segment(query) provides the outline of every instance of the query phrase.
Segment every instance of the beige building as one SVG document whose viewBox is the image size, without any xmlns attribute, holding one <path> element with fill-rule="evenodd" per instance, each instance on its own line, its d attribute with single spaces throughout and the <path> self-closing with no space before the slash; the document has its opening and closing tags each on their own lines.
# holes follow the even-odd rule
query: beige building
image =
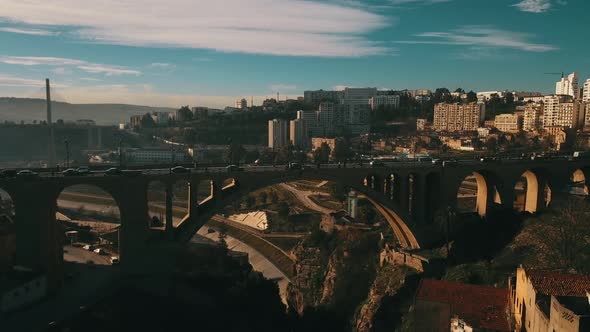
<svg viewBox="0 0 590 332">
<path fill-rule="evenodd" d="M 427 119 L 423 118 L 418 118 L 416 121 L 416 130 L 419 131 L 424 131 L 426 129 L 427 123 Z"/>
<path fill-rule="evenodd" d="M 571 97 L 564 95 L 552 95 L 548 96 L 545 96 L 544 100 L 543 123 L 543 127 L 560 126 L 576 129 L 583 125 L 584 113 L 582 103 L 578 101 L 574 101 Z"/>
<path fill-rule="evenodd" d="M 524 114 L 520 112 L 517 112 L 513 114 L 501 114 L 496 116 L 494 122 L 497 129 L 502 132 L 516 133 L 522 130 L 523 120 Z"/>
<path fill-rule="evenodd" d="M 338 143 L 338 139 L 334 138 L 327 138 L 315 137 L 311 139 L 312 149 L 313 150 L 320 148 L 323 143 L 325 143 L 330 147 L 330 151 L 334 151 Z"/>
<path fill-rule="evenodd" d="M 585 118 L 584 122 L 584 126 L 586 127 L 590 127 L 590 102 L 586 102 L 588 103 L 584 103 L 583 107 L 584 107 Z"/>
<path fill-rule="evenodd" d="M 459 132 L 462 131 L 476 131 L 484 119 L 485 113 L 485 108 L 484 104 L 478 103 L 469 103 L 465 104 L 455 103 L 440 103 L 435 105 L 434 112 L 434 130 L 439 131 Z"/>
<path fill-rule="evenodd" d="M 523 130 L 528 131 L 533 131 L 542 129 L 543 125 L 543 103 L 530 103 L 525 106 L 523 121 Z"/>
<path fill-rule="evenodd" d="M 273 120 L 269 120 L 268 125 L 268 147 L 272 149 L 279 148 L 283 147 L 288 145 L 288 140 L 287 121 L 280 119 L 275 119 Z"/>
<path fill-rule="evenodd" d="M 564 332 L 590 331 L 590 297 L 588 293 L 590 286 L 590 276 L 586 275 L 570 274 L 544 270 L 527 270 L 522 267 L 518 267 L 516 277 L 510 281 L 510 290 L 515 322 L 516 331 Z"/>
<path fill-rule="evenodd" d="M 290 121 L 290 136 L 289 134 L 291 144 L 295 147 L 304 148 L 308 146 L 308 140 L 307 127 L 305 121 L 299 116 L 303 116 L 298 112 L 298 118 Z"/>
</svg>

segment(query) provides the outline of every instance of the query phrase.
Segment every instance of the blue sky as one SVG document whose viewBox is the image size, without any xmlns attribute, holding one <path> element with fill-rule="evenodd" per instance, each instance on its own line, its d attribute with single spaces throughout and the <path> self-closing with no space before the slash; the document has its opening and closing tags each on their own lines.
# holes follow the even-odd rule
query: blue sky
<svg viewBox="0 0 590 332">
<path fill-rule="evenodd" d="M 330 89 L 343 86 L 370 86 L 396 89 L 435 88 L 440 86 L 478 90 L 504 89 L 551 92 L 559 76 L 544 73 L 577 71 L 584 82 L 590 75 L 590 44 L 585 36 L 590 28 L 588 17 L 590 2 L 583 0 L 328 0 L 319 1 L 277 0 L 110 0 L 96 1 L 62 0 L 0 0 L 0 95 L 39 97 L 43 78 L 50 77 L 60 98 L 72 102 L 112 102 L 174 107 L 185 104 L 219 107 L 233 104 L 236 98 L 254 96 L 256 104 L 280 90 L 281 96 L 294 97 L 309 89 Z"/>
</svg>

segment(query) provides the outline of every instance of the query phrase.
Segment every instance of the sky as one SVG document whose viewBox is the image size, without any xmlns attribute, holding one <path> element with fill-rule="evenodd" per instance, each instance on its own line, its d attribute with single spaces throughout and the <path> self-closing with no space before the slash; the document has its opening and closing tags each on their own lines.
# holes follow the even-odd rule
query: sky
<svg viewBox="0 0 590 332">
<path fill-rule="evenodd" d="M 446 87 L 452 90 L 460 87 L 470 91 L 505 90 L 552 92 L 561 72 L 578 72 L 582 83 L 590 76 L 590 46 L 586 35 L 590 28 L 590 1 L 582 0 L 227 0 L 104 0 L 100 1 L 72 0 L 0 0 L 0 96 L 42 97 L 44 78 L 50 77 L 57 99 L 74 103 L 120 103 L 177 107 L 181 105 L 220 107 L 234 104 L 236 99 L 253 97 L 255 105 L 278 92 L 282 98 L 300 96 L 306 90 L 352 87 L 375 87 L 383 89 L 409 89 Z"/>
</svg>

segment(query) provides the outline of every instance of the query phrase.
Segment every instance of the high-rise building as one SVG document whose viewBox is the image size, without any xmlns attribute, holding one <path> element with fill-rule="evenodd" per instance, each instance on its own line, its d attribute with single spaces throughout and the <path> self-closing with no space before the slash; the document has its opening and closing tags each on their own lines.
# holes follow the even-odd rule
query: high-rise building
<svg viewBox="0 0 590 332">
<path fill-rule="evenodd" d="M 587 79 L 583 86 L 582 97 L 582 101 L 586 103 L 590 103 L 590 79 Z"/>
<path fill-rule="evenodd" d="M 560 95 L 568 95 L 575 98 L 578 94 L 578 76 L 575 71 L 566 77 L 562 77 L 556 84 L 555 94 Z"/>
<path fill-rule="evenodd" d="M 237 99 L 235 103 L 235 107 L 242 110 L 247 109 L 247 100 L 244 98 L 240 99 Z"/>
<path fill-rule="evenodd" d="M 434 114 L 434 121 L 433 126 L 436 131 L 447 131 L 451 132 L 460 131 L 476 131 L 479 126 L 483 121 L 485 116 L 485 106 L 481 103 L 469 103 L 465 104 L 453 103 L 440 103 L 435 105 Z"/>
<path fill-rule="evenodd" d="M 336 103 L 342 98 L 343 92 L 341 91 L 334 91 L 317 90 L 313 91 L 304 91 L 304 102 L 311 104 L 317 104 L 323 102 L 332 102 Z"/>
<path fill-rule="evenodd" d="M 523 130 L 528 131 L 540 130 L 543 126 L 543 103 L 530 103 L 525 106 L 523 124 Z"/>
<path fill-rule="evenodd" d="M 142 126 L 141 125 L 141 123 L 142 115 L 134 115 L 130 117 L 130 128 L 134 128 Z"/>
<path fill-rule="evenodd" d="M 398 95 L 379 95 L 372 97 L 369 99 L 369 103 L 371 107 L 372 111 L 377 109 L 381 106 L 397 108 L 399 108 L 400 102 L 400 96 Z"/>
<path fill-rule="evenodd" d="M 273 149 L 277 148 L 277 149 L 288 145 L 288 139 L 287 122 L 281 119 L 272 119 L 274 120 L 269 120 L 268 125 L 268 147 Z"/>
<path fill-rule="evenodd" d="M 377 88 L 344 88 L 342 99 L 340 101 L 341 104 L 359 104 L 368 105 L 371 98 L 377 95 Z"/>
<path fill-rule="evenodd" d="M 502 132 L 515 133 L 519 132 L 522 128 L 523 124 L 523 118 L 524 114 L 520 112 L 517 112 L 513 114 L 502 114 L 495 116 L 495 121 L 494 119 L 495 126 L 498 130 Z"/>
<path fill-rule="evenodd" d="M 290 140 L 291 144 L 295 147 L 304 148 L 308 146 L 308 133 L 306 124 L 304 119 L 302 118 L 303 112 L 298 112 L 297 114 L 298 118 L 290 121 Z"/>
<path fill-rule="evenodd" d="M 590 102 L 586 102 L 588 103 L 583 103 L 584 110 L 585 116 L 584 126 L 586 127 L 590 127 Z"/>
<path fill-rule="evenodd" d="M 545 96 L 544 100 L 543 123 L 543 128 L 558 126 L 576 129 L 583 124 L 584 114 L 581 102 L 573 100 L 569 95 L 551 95 L 549 96 Z"/>
</svg>

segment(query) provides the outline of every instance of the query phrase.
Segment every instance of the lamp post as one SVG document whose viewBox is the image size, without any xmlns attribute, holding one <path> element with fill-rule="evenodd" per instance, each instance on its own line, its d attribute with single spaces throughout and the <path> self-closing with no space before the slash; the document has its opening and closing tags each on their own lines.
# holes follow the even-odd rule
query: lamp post
<svg viewBox="0 0 590 332">
<path fill-rule="evenodd" d="M 447 206 L 446 227 L 445 231 L 446 241 L 447 258 L 447 262 L 448 262 L 450 255 L 450 226 L 451 220 L 453 220 L 456 215 L 456 214 L 452 207 L 451 206 Z"/>
<path fill-rule="evenodd" d="M 122 143 L 122 139 L 119 139 L 118 144 L 118 150 L 119 164 L 119 168 L 122 168 L 123 166 L 123 158 Z"/>
</svg>

